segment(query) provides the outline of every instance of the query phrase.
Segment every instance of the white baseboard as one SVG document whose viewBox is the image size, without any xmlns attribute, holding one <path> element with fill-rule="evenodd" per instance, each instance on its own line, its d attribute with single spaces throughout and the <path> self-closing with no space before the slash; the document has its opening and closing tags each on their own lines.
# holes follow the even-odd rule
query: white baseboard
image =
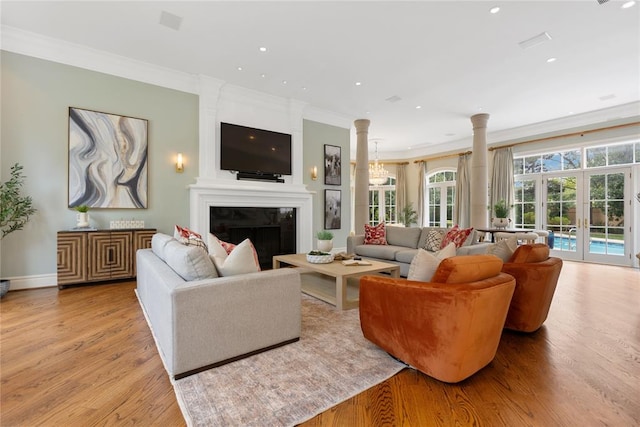
<svg viewBox="0 0 640 427">
<path fill-rule="evenodd" d="M 47 274 L 45 275 L 38 275 L 18 277 L 11 277 L 3 278 L 10 280 L 10 291 L 27 289 L 31 289 L 51 287 L 57 287 L 57 274 Z"/>
</svg>

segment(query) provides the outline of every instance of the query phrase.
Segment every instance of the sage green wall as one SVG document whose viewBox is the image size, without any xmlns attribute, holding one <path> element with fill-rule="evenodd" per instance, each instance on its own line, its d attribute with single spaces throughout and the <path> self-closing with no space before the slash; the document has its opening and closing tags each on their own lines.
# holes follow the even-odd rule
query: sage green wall
<svg viewBox="0 0 640 427">
<path fill-rule="evenodd" d="M 303 181 L 309 190 L 313 192 L 313 213 L 314 249 L 316 242 L 315 233 L 324 229 L 324 189 L 336 189 L 341 190 L 341 229 L 332 231 L 334 235 L 334 248 L 346 248 L 346 240 L 350 229 L 351 215 L 349 166 L 350 162 L 350 129 L 342 128 L 308 120 L 303 120 L 303 139 L 304 143 L 303 156 Z M 324 184 L 324 144 L 341 146 L 341 186 L 329 185 Z M 316 165 L 318 169 L 318 178 L 315 182 L 311 178 L 311 169 Z"/>
<path fill-rule="evenodd" d="M 75 211 L 68 208 L 67 172 L 68 134 L 68 106 L 148 119 L 148 209 L 97 209 L 91 211 L 91 226 L 108 229 L 110 220 L 133 219 L 145 220 L 145 225 L 171 234 L 174 223 L 189 224 L 189 196 L 187 185 L 192 184 L 197 173 L 198 139 L 198 96 L 74 67 L 1 51 L 1 157 L 0 161 L 2 182 L 8 179 L 11 165 L 17 162 L 23 165 L 26 177 L 25 193 L 32 196 L 38 212 L 22 231 L 14 232 L 1 241 L 0 275 L 7 278 L 51 274 L 56 274 L 56 232 L 75 226 Z M 184 174 L 175 173 L 174 163 L 176 152 L 183 152 L 186 160 Z"/>
</svg>

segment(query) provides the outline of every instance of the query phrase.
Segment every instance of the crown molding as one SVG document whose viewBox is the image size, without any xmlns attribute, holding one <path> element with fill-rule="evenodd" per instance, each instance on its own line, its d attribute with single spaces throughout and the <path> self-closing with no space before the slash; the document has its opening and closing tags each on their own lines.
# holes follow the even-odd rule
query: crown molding
<svg viewBox="0 0 640 427">
<path fill-rule="evenodd" d="M 352 126 L 355 119 L 347 116 L 330 111 L 307 105 L 304 111 L 303 118 L 307 120 L 313 121 L 338 127 L 347 129 L 351 129 Z"/>
<path fill-rule="evenodd" d="M 199 81 L 197 76 L 158 66 L 129 58 L 90 48 L 81 45 L 43 36 L 38 34 L 3 25 L 0 27 L 1 39 L 0 49 L 37 58 L 129 79 L 189 93 L 197 94 L 199 90 Z"/>
</svg>

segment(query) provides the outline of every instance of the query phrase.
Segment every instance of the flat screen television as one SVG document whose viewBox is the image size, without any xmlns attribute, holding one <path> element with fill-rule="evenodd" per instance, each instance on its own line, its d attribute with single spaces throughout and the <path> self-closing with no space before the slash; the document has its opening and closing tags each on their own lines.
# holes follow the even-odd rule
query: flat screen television
<svg viewBox="0 0 640 427">
<path fill-rule="evenodd" d="M 221 140 L 220 165 L 222 170 L 227 170 L 262 175 L 291 175 L 291 135 L 287 134 L 226 123 L 221 123 Z"/>
</svg>

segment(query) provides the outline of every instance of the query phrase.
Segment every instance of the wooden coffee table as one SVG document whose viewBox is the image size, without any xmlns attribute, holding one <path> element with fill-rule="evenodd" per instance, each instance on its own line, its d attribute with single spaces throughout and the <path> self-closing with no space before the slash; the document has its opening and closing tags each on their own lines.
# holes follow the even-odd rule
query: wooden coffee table
<svg viewBox="0 0 640 427">
<path fill-rule="evenodd" d="M 297 267 L 323 275 L 335 278 L 335 296 L 324 293 L 318 292 L 311 288 L 305 288 L 303 285 L 303 292 L 334 305 L 340 310 L 344 310 L 358 307 L 359 299 L 347 299 L 347 282 L 349 278 L 356 278 L 361 276 L 383 272 L 389 273 L 393 277 L 399 277 L 400 270 L 398 265 L 367 259 L 372 264 L 365 266 L 345 266 L 339 261 L 333 261 L 332 263 L 320 264 L 309 263 L 306 258 L 306 254 L 292 254 L 288 255 L 278 255 L 273 257 L 273 267 L 274 269 L 289 265 Z"/>
</svg>

